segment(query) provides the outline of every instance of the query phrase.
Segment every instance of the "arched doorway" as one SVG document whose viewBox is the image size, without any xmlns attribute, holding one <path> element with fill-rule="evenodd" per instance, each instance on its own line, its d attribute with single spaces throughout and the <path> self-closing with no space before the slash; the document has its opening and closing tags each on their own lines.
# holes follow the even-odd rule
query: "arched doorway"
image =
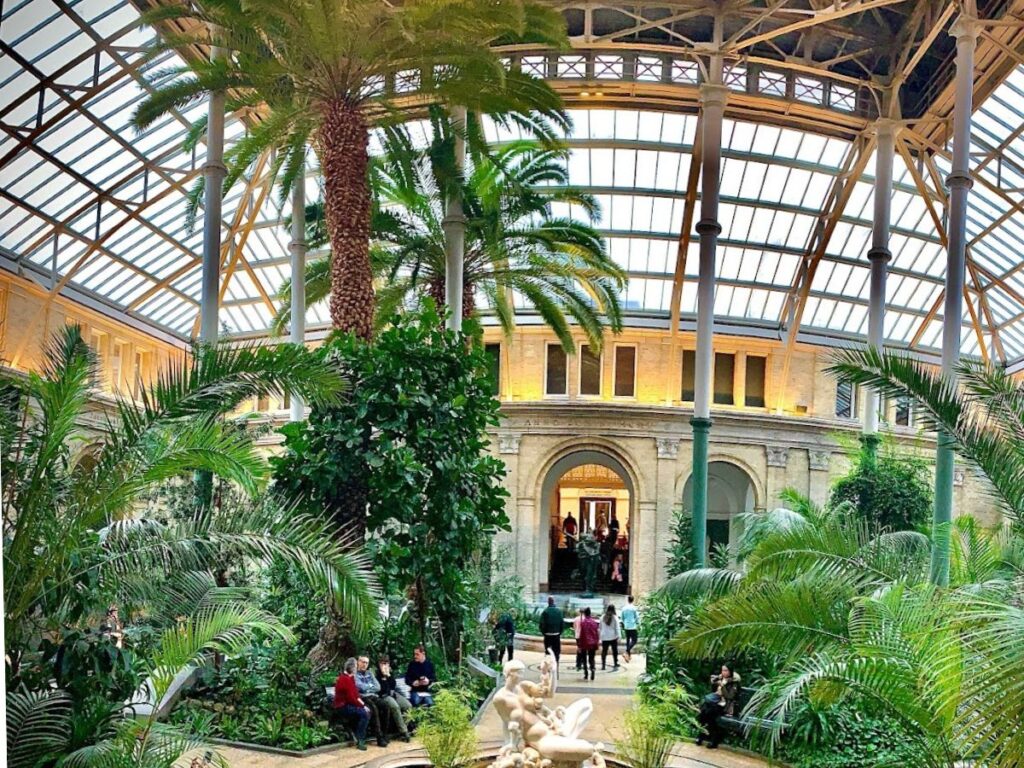
<svg viewBox="0 0 1024 768">
<path fill-rule="evenodd" d="M 745 470 L 734 464 L 724 461 L 711 461 L 708 466 L 708 495 L 707 534 L 706 538 L 709 554 L 717 547 L 728 547 L 736 542 L 742 531 L 736 515 L 755 511 L 756 499 L 754 483 Z M 682 500 L 683 509 L 686 514 L 692 514 L 692 476 L 684 484 Z"/>
<path fill-rule="evenodd" d="M 576 543 L 583 536 L 595 536 L 599 541 L 602 558 L 596 588 L 599 593 L 628 593 L 632 550 L 630 545 L 634 534 L 634 490 L 629 476 L 622 464 L 612 456 L 596 451 L 587 450 L 573 453 L 556 462 L 546 475 L 542 490 L 541 525 L 541 565 L 547 580 L 540 583 L 541 591 L 557 593 L 579 593 L 584 587 L 578 569 Z"/>
</svg>

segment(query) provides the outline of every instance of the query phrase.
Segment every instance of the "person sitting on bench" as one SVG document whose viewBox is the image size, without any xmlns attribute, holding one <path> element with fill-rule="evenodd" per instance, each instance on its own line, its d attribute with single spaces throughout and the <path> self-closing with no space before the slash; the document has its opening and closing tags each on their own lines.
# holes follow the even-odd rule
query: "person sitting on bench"
<svg viewBox="0 0 1024 768">
<path fill-rule="evenodd" d="M 337 714 L 353 722 L 353 729 L 357 748 L 366 751 L 366 737 L 371 715 L 371 711 L 360 696 L 356 687 L 354 676 L 357 668 L 357 662 L 355 658 L 349 658 L 345 663 L 343 672 L 336 678 L 333 707 Z"/>
<path fill-rule="evenodd" d="M 706 738 L 708 748 L 716 748 L 722 739 L 723 731 L 717 719 L 724 715 L 734 716 L 736 700 L 740 691 L 740 674 L 734 674 L 727 665 L 722 665 L 720 673 L 712 676 L 710 680 L 712 691 L 704 697 L 698 716 L 698 720 L 706 732 L 706 736 L 702 733 L 697 736 L 696 744 L 701 745 Z"/>
</svg>

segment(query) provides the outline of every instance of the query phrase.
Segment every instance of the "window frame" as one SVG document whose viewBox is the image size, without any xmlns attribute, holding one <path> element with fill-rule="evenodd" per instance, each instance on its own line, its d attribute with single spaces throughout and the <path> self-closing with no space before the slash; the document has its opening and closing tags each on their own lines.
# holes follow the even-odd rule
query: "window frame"
<svg viewBox="0 0 1024 768">
<path fill-rule="evenodd" d="M 855 383 L 847 381 L 837 381 L 835 389 L 836 394 L 833 406 L 833 418 L 844 420 L 854 421 L 859 418 L 859 412 L 858 401 L 860 393 L 859 388 Z M 845 384 L 851 387 L 850 402 L 850 416 L 845 416 L 838 414 L 838 395 L 839 387 Z"/>
<path fill-rule="evenodd" d="M 614 343 L 613 348 L 612 389 L 613 399 L 627 401 L 637 399 L 638 360 L 639 354 L 639 349 L 637 343 Z M 633 348 L 633 372 L 631 388 L 633 394 L 627 395 L 619 395 L 616 391 L 618 368 L 618 349 Z"/>
<path fill-rule="evenodd" d="M 562 347 L 561 343 L 546 341 L 544 349 L 543 390 L 543 397 L 554 399 L 567 399 L 569 394 L 569 364 L 568 355 Z M 549 367 L 549 354 L 548 349 L 553 346 L 558 347 L 565 356 L 564 392 L 560 393 L 548 393 L 548 387 L 549 377 L 548 373 Z"/>
<path fill-rule="evenodd" d="M 695 401 L 696 367 L 696 349 L 682 348 L 681 355 L 679 360 L 680 364 L 679 368 L 681 377 L 679 393 L 679 399 L 680 403 L 692 405 Z M 685 362 L 687 353 L 692 354 L 694 359 L 693 372 L 693 398 L 689 399 L 684 399 L 685 373 Z"/>
<path fill-rule="evenodd" d="M 577 345 L 577 393 L 579 397 L 590 399 L 600 399 L 604 394 L 604 369 L 603 365 L 604 347 L 597 356 L 598 372 L 598 389 L 597 393 L 584 393 L 582 388 L 583 380 L 583 350 L 586 346 L 588 349 L 591 345 L 585 342 L 582 342 Z"/>
<path fill-rule="evenodd" d="M 743 407 L 753 409 L 767 409 L 769 400 L 769 362 L 770 358 L 768 354 L 753 354 L 748 352 L 744 354 L 743 377 Z M 747 402 L 749 394 L 749 362 L 751 358 L 757 358 L 764 361 L 764 366 L 762 380 L 762 393 L 763 405 L 752 405 Z"/>
</svg>

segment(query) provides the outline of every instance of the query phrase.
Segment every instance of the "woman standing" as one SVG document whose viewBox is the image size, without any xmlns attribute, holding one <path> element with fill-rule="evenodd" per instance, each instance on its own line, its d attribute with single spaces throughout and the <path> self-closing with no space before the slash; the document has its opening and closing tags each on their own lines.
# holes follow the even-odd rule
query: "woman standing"
<svg viewBox="0 0 1024 768">
<path fill-rule="evenodd" d="M 613 670 L 617 670 L 619 666 L 618 659 L 618 641 L 620 637 L 620 628 L 614 604 L 609 604 L 606 609 L 601 622 L 600 630 L 602 670 L 606 669 L 607 656 L 609 648 L 613 651 Z"/>
</svg>

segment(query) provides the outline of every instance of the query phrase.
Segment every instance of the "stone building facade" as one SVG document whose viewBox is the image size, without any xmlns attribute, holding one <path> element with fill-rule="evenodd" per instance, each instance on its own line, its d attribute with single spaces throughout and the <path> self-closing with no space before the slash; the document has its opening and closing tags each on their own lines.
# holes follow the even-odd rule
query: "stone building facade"
<svg viewBox="0 0 1024 768">
<path fill-rule="evenodd" d="M 509 339 L 490 329 L 485 337 L 496 363 L 503 419 L 493 435 L 492 450 L 506 463 L 507 511 L 512 530 L 500 536 L 498 545 L 511 548 L 516 572 L 531 594 L 548 592 L 552 542 L 552 507 L 560 514 L 552 495 L 560 477 L 577 467 L 596 464 L 618 474 L 629 493 L 629 591 L 644 594 L 666 581 L 667 551 L 675 515 L 688 503 L 691 462 L 691 406 L 683 399 L 686 377 L 684 352 L 694 348 L 693 338 L 682 333 L 674 342 L 666 331 L 629 330 L 608 339 L 599 361 L 584 358 L 581 349 L 566 359 L 565 394 L 549 394 L 550 347 L 558 342 L 546 329 L 522 327 Z M 847 412 L 835 380 L 825 372 L 832 354 L 825 348 L 799 347 L 793 352 L 787 386 L 781 381 L 784 347 L 778 342 L 736 337 L 716 337 L 715 363 L 732 371 L 734 403 L 713 405 L 709 460 L 727 482 L 744 482 L 748 511 L 778 507 L 780 491 L 791 486 L 819 503 L 825 501 L 831 482 L 848 470 L 848 460 L 844 444 L 856 442 L 864 393 L 847 392 L 854 399 Z M 998 510 L 985 493 L 984 480 L 958 465 L 954 504 L 958 514 L 970 513 L 993 525 L 999 520 Z M 917 429 L 896 402 L 884 404 L 883 422 L 897 440 L 931 460 L 935 438 Z M 616 366 L 633 358 L 632 396 L 627 377 L 616 377 Z M 754 365 L 755 376 L 748 378 L 745 370 L 754 356 L 765 360 Z M 716 391 L 728 388 L 727 377 L 718 376 Z M 750 385 L 758 394 L 750 399 L 743 390 Z M 633 353 L 616 353 L 617 347 L 633 347 Z M 553 388 L 559 390 L 560 367 Z"/>
</svg>

